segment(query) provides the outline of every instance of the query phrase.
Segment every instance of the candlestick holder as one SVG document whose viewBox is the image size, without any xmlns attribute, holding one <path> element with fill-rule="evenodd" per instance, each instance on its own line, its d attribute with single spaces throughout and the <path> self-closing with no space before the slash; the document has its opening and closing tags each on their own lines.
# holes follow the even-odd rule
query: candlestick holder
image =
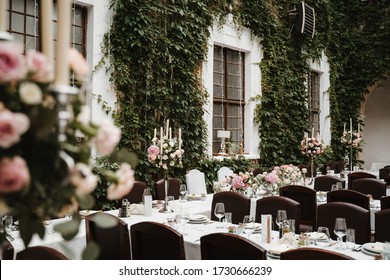
<svg viewBox="0 0 390 280">
<path fill-rule="evenodd" d="M 159 211 L 161 213 L 171 213 L 174 211 L 168 207 L 168 197 L 169 183 L 169 179 L 167 178 L 164 179 L 165 193 L 165 202 L 163 206 Z"/>
</svg>

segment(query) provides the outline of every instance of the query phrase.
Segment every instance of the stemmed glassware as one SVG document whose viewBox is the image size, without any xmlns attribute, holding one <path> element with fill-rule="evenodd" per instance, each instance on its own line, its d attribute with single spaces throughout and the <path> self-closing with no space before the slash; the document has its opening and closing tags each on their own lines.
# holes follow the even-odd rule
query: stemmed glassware
<svg viewBox="0 0 390 280">
<path fill-rule="evenodd" d="M 184 202 L 185 194 L 187 193 L 187 189 L 185 184 L 180 184 L 179 190 L 181 194 L 181 201 Z"/>
<path fill-rule="evenodd" d="M 224 203 L 218 202 L 220 203 L 216 203 L 214 211 L 215 216 L 219 219 L 219 224 L 217 228 L 222 228 L 221 222 L 221 218 L 224 217 L 225 213 L 225 210 Z"/>
<path fill-rule="evenodd" d="M 278 226 L 279 230 L 279 238 L 283 237 L 282 236 L 282 227 L 283 223 L 287 220 L 287 215 L 285 210 L 278 210 L 277 213 L 275 222 Z"/>
<path fill-rule="evenodd" d="M 254 218 L 249 215 L 245 215 L 243 220 L 244 232 L 247 233 L 249 239 L 251 234 L 254 232 L 255 228 Z"/>
<path fill-rule="evenodd" d="M 347 230 L 346 220 L 343 218 L 336 218 L 334 229 L 334 232 L 337 237 L 337 243 L 338 241 L 337 249 L 343 249 L 342 245 L 343 239 L 343 238 L 346 234 Z"/>
</svg>

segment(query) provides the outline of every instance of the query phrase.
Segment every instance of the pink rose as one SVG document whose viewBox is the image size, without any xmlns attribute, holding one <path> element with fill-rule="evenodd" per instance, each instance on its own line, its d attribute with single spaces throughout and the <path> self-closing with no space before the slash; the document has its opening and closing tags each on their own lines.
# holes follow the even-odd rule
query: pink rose
<svg viewBox="0 0 390 280">
<path fill-rule="evenodd" d="M 160 150 L 158 146 L 154 145 L 151 145 L 148 149 L 147 151 L 149 155 L 154 155 L 156 156 L 160 154 Z"/>
<path fill-rule="evenodd" d="M 267 174 L 265 178 L 266 182 L 273 184 L 279 183 L 280 181 L 279 177 L 274 173 L 272 172 L 268 174 L 268 176 Z"/>
<path fill-rule="evenodd" d="M 77 80 L 84 81 L 89 71 L 89 67 L 81 53 L 80 53 L 75 49 L 71 48 L 68 52 L 68 59 L 70 68 L 74 71 L 77 76 Z"/>
<path fill-rule="evenodd" d="M 243 178 L 240 176 L 234 176 L 232 180 L 232 187 L 237 188 L 241 188 L 245 186 L 244 181 L 243 183 Z"/>
<path fill-rule="evenodd" d="M 52 67 L 48 62 L 46 56 L 41 53 L 30 50 L 26 55 L 26 63 L 27 71 L 32 74 L 31 78 L 33 81 L 42 82 L 49 82 L 49 75 L 51 71 L 52 73 Z"/>
<path fill-rule="evenodd" d="M 134 171 L 132 170 L 130 165 L 126 163 L 122 163 L 119 170 L 116 172 L 117 178 L 118 176 L 118 181 L 116 184 L 112 184 L 108 187 L 107 192 L 107 198 L 110 200 L 116 200 L 121 199 L 127 194 L 130 192 L 133 186 L 135 180 L 134 177 Z"/>
<path fill-rule="evenodd" d="M 20 140 L 20 135 L 26 132 L 29 128 L 30 122 L 27 116 L 21 113 L 13 113 L 8 110 L 0 111 L 0 147 L 8 148 Z"/>
<path fill-rule="evenodd" d="M 0 192 L 3 193 L 18 192 L 30 182 L 30 176 L 28 168 L 23 158 L 17 156 L 11 159 L 9 158 L 4 158 L 0 160 Z"/>
<path fill-rule="evenodd" d="M 10 42 L 0 42 L 0 82 L 6 82 L 14 80 L 18 80 L 24 77 L 26 72 L 24 64 L 24 58 L 22 54 L 22 45 Z"/>
<path fill-rule="evenodd" d="M 121 130 L 115 126 L 112 122 L 108 120 L 104 120 L 101 125 L 95 138 L 95 142 L 97 151 L 102 155 L 106 155 L 110 154 L 118 143 L 120 139 L 121 135 Z"/>
</svg>

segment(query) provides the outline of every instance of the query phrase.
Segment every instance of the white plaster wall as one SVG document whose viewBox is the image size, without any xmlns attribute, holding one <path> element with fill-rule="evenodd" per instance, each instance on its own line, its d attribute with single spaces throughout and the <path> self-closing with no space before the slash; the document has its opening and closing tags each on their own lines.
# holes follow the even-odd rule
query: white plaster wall
<svg viewBox="0 0 390 280">
<path fill-rule="evenodd" d="M 320 73 L 320 131 L 322 140 L 325 145 L 330 145 L 331 139 L 331 128 L 330 109 L 329 95 L 328 90 L 330 85 L 329 74 L 329 64 L 326 56 L 322 52 L 322 56 L 320 60 L 312 61 L 310 63 L 310 68 L 315 71 Z"/>
<path fill-rule="evenodd" d="M 365 161 L 364 168 L 367 169 L 371 169 L 372 163 L 390 163 L 390 88 L 390 79 L 389 79 L 379 84 L 369 95 L 365 104 L 363 136 L 365 143 L 363 147 L 363 151 L 360 158 Z"/>
<path fill-rule="evenodd" d="M 206 113 L 204 116 L 207 126 L 208 136 L 208 154 L 212 155 L 212 127 L 213 105 L 213 51 L 214 45 L 225 47 L 245 53 L 245 100 L 246 104 L 245 109 L 244 148 L 248 158 L 259 158 L 258 144 L 259 142 L 258 128 L 253 121 L 254 116 L 255 102 L 249 100 L 250 98 L 261 94 L 261 75 L 259 66 L 257 64 L 261 62 L 262 56 L 262 51 L 258 38 L 253 38 L 250 34 L 249 30 L 243 30 L 237 31 L 232 20 L 232 16 L 229 15 L 226 23 L 222 26 L 215 24 L 211 30 L 211 35 L 208 43 L 209 47 L 206 60 L 203 64 L 203 83 L 209 94 L 209 98 L 204 107 Z"/>
</svg>

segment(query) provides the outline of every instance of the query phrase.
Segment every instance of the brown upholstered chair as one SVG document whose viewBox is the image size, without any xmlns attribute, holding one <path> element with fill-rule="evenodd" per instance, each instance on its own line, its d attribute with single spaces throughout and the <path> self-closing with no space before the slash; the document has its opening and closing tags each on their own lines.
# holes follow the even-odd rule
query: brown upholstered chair
<svg viewBox="0 0 390 280">
<path fill-rule="evenodd" d="M 373 199 L 377 199 L 378 201 L 381 197 L 386 196 L 386 194 L 387 184 L 381 180 L 373 178 L 360 178 L 362 179 L 357 179 L 353 181 L 352 186 L 352 190 L 354 190 L 360 192 L 364 194 L 369 194 L 371 195 Z"/>
<path fill-rule="evenodd" d="M 348 189 L 351 189 L 352 185 L 354 180 L 364 178 L 376 178 L 376 176 L 370 173 L 362 171 L 359 171 L 355 172 L 350 172 L 348 175 Z"/>
<path fill-rule="evenodd" d="M 390 176 L 390 166 L 386 166 L 384 167 L 379 169 L 379 179 L 385 179 L 385 178 Z"/>
<path fill-rule="evenodd" d="M 86 225 L 86 241 L 88 245 L 91 242 L 98 244 L 100 251 L 98 257 L 99 260 L 127 260 L 131 259 L 130 242 L 128 224 L 119 218 L 115 216 L 105 213 L 95 213 L 86 217 L 85 223 Z M 115 226 L 109 227 L 103 227 L 99 226 L 99 220 L 103 219 L 110 219 Z"/>
<path fill-rule="evenodd" d="M 317 191 L 331 191 L 332 187 L 332 185 L 337 183 L 340 182 L 341 182 L 344 189 L 345 189 L 345 180 L 339 178 L 339 177 L 331 175 L 323 175 L 325 176 L 320 176 L 315 178 L 314 181 L 314 190 Z"/>
<path fill-rule="evenodd" d="M 381 198 L 380 197 L 380 202 L 381 210 L 388 209 L 390 208 L 390 196 L 386 196 Z"/>
<path fill-rule="evenodd" d="M 390 229 L 389 225 L 390 217 L 390 209 L 384 209 L 386 210 L 382 210 L 375 212 L 375 241 L 377 242 L 381 242 L 390 241 Z"/>
<path fill-rule="evenodd" d="M 175 178 L 169 178 L 168 181 L 168 196 L 174 196 L 175 200 L 179 199 L 180 195 L 181 197 L 180 188 L 180 183 L 179 179 Z M 165 198 L 165 181 L 166 180 L 162 179 L 156 182 L 156 199 L 160 200 L 164 200 Z"/>
<path fill-rule="evenodd" d="M 317 220 L 316 222 L 317 214 L 317 204 L 316 191 L 310 188 L 298 185 L 290 185 L 279 188 L 279 195 L 281 196 L 290 198 L 296 201 L 300 204 L 300 225 L 297 224 L 296 227 L 302 231 L 315 230 L 317 227 Z"/>
<path fill-rule="evenodd" d="M 143 193 L 146 188 L 147 188 L 147 184 L 141 181 L 135 181 L 133 187 L 130 192 L 123 197 L 119 202 L 119 207 L 121 207 L 121 202 L 123 199 L 127 199 L 130 203 L 138 203 L 143 202 Z"/>
<path fill-rule="evenodd" d="M 368 196 L 360 192 L 352 190 L 335 190 L 327 193 L 327 202 L 345 202 L 357 205 L 365 209 L 370 210 L 370 200 Z"/>
<path fill-rule="evenodd" d="M 255 221 L 261 223 L 261 214 L 271 214 L 274 222 L 276 220 L 277 210 L 286 210 L 288 220 L 289 219 L 294 219 L 296 225 L 295 229 L 296 233 L 300 233 L 299 227 L 300 223 L 300 204 L 296 201 L 287 197 L 279 196 L 270 196 L 266 197 L 256 200 L 256 208 Z"/>
<path fill-rule="evenodd" d="M 36 246 L 32 247 L 28 247 L 21 251 L 16 254 L 16 260 L 68 260 L 68 258 L 60 252 L 53 248 L 42 246 Z"/>
<path fill-rule="evenodd" d="M 14 248 L 10 241 L 7 239 L 5 239 L 2 244 L 0 252 L 2 252 L 2 260 L 13 260 L 14 258 Z"/>
<path fill-rule="evenodd" d="M 301 248 L 293 249 L 283 252 L 280 255 L 280 259 L 283 260 L 353 260 L 353 258 L 349 256 L 337 252 L 316 248 L 312 248 L 304 247 L 306 248 Z"/>
<path fill-rule="evenodd" d="M 359 206 L 350 203 L 344 202 L 329 202 L 324 204 L 319 205 L 317 212 L 318 213 L 317 222 L 318 226 L 324 226 L 328 227 L 331 235 L 332 239 L 336 240 L 337 238 L 333 231 L 335 223 L 336 218 L 340 217 L 346 219 L 346 223 L 348 228 L 355 228 L 355 240 L 357 244 L 363 244 L 371 241 L 370 211 Z"/>
<path fill-rule="evenodd" d="M 230 191 L 223 191 L 214 194 L 213 196 L 211 210 L 211 220 L 218 221 L 219 219 L 214 215 L 214 211 L 216 203 L 220 202 L 224 203 L 225 208 L 225 212 L 232 212 L 232 223 L 237 224 L 242 222 L 245 215 L 250 215 L 250 208 L 251 200 L 245 196 L 236 192 Z"/>
<path fill-rule="evenodd" d="M 337 174 L 341 173 L 344 169 L 344 161 L 342 160 L 338 161 L 335 164 L 335 173 Z"/>
<path fill-rule="evenodd" d="M 214 233 L 202 236 L 200 240 L 201 248 L 201 259 L 204 260 L 266 260 L 266 252 L 264 248 L 250 240 L 241 236 L 235 234 L 225 233 Z"/>
<path fill-rule="evenodd" d="M 259 167 L 252 170 L 253 177 L 254 176 L 255 177 L 260 174 L 264 174 L 262 173 L 264 172 L 262 168 Z"/>
<path fill-rule="evenodd" d="M 141 222 L 131 226 L 130 229 L 131 233 L 132 257 L 135 260 L 186 260 L 184 245 L 183 236 L 169 226 L 155 222 Z"/>
</svg>

